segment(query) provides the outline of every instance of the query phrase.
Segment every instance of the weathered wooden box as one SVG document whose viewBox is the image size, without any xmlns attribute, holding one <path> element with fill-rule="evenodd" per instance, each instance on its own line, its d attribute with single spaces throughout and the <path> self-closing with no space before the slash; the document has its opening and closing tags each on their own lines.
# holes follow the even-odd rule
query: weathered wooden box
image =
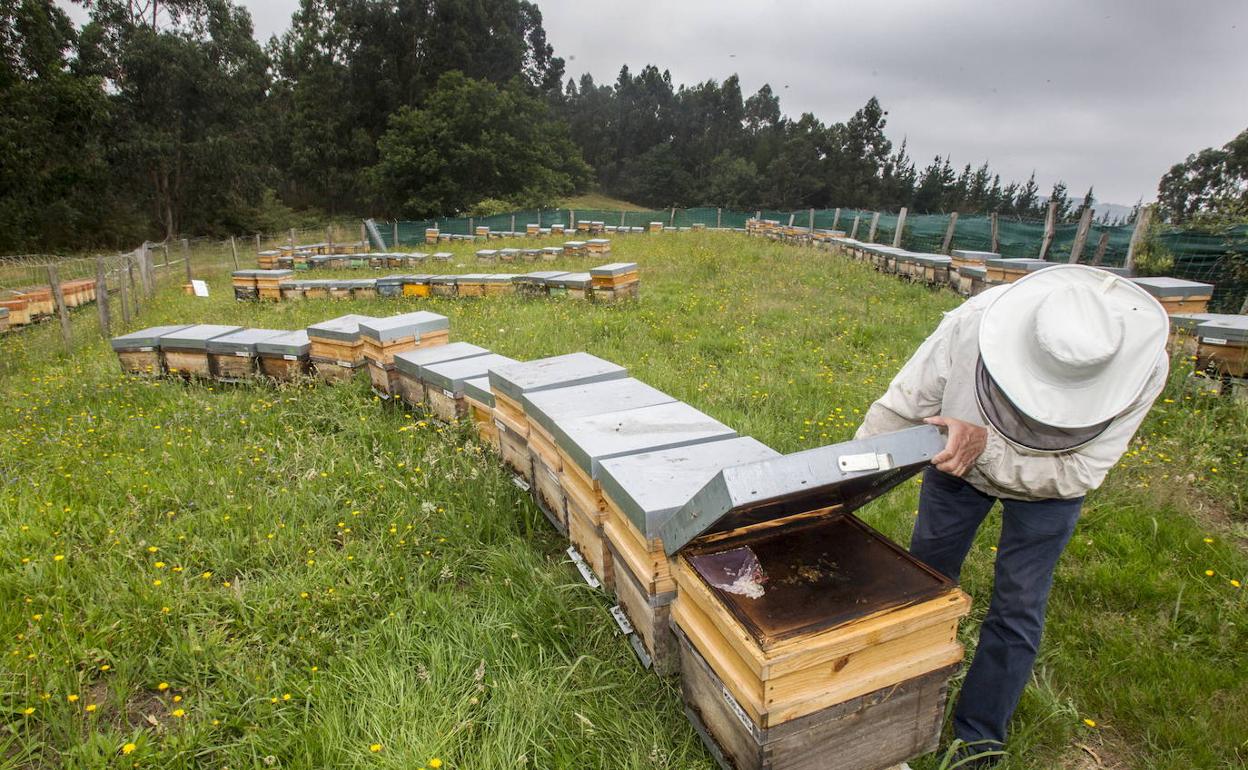
<svg viewBox="0 0 1248 770">
<path fill-rule="evenodd" d="M 350 314 L 311 325 L 307 328 L 310 344 L 310 362 L 317 377 L 329 382 L 337 382 L 351 379 L 357 370 L 365 365 L 360 327 L 360 322 L 376 320 L 369 316 Z"/>
<path fill-rule="evenodd" d="M 611 253 L 611 243 L 609 239 L 599 238 L 591 239 L 586 242 L 586 250 L 589 255 L 598 256 L 605 256 Z"/>
<path fill-rule="evenodd" d="M 1002 255 L 996 252 L 954 249 L 950 252 L 952 269 L 959 270 L 964 267 L 984 267 L 987 259 L 1000 259 Z"/>
<path fill-rule="evenodd" d="M 538 297 L 548 295 L 548 282 L 565 274 L 565 271 L 536 271 L 529 273 L 515 276 L 513 280 L 515 291 L 518 295 L 526 297 Z"/>
<path fill-rule="evenodd" d="M 234 293 L 235 299 L 241 301 L 249 301 L 258 299 L 258 295 L 255 274 L 257 270 L 238 270 L 231 273 L 231 281 Z"/>
<path fill-rule="evenodd" d="M 172 374 L 188 377 L 212 378 L 213 372 L 207 349 L 207 342 L 213 338 L 240 331 L 243 327 L 226 325 L 198 324 L 167 333 L 159 337 L 159 344 L 166 371 Z"/>
<path fill-rule="evenodd" d="M 297 330 L 261 340 L 256 345 L 256 351 L 259 358 L 260 373 L 277 381 L 294 381 L 302 378 L 308 374 L 311 343 L 306 330 Z"/>
<path fill-rule="evenodd" d="M 244 329 L 239 331 L 215 337 L 207 341 L 206 346 L 210 361 L 210 368 L 216 380 L 226 382 L 240 382 L 253 378 L 259 373 L 257 343 L 289 332 L 285 330 L 259 329 Z"/>
<path fill-rule="evenodd" d="M 12 326 L 22 326 L 30 324 L 32 320 L 32 316 L 30 311 L 29 302 L 25 297 L 15 296 L 0 300 L 0 306 L 9 311 L 9 321 Z"/>
<path fill-rule="evenodd" d="M 710 740 L 737 768 L 840 767 L 837 753 L 855 757 L 853 767 L 874 770 L 909 758 L 879 732 L 906 734 L 906 750 L 929 747 L 938 735 L 944 696 L 904 714 L 887 717 L 889 699 L 880 700 L 841 730 L 827 725 L 843 718 L 843 704 L 884 691 L 926 689 L 914 680 L 959 664 L 964 651 L 957 639 L 957 623 L 969 610 L 969 598 L 947 579 L 862 522 L 851 512 L 920 471 L 944 446 L 944 438 L 930 425 L 723 469 L 658 529 L 666 553 L 675 556 L 676 599 L 672 606 L 672 619 L 722 687 L 713 694 L 686 686 L 689 710 L 706 715 L 727 702 L 737 721 L 703 720 Z M 801 730 L 827 729 L 835 744 L 802 742 L 785 747 L 776 742 L 797 721 Z"/>
<path fill-rule="evenodd" d="M 496 452 L 500 452 L 498 430 L 494 417 L 494 397 L 489 385 L 488 376 L 467 379 L 464 384 L 464 399 L 468 406 L 469 415 L 479 438 Z"/>
<path fill-rule="evenodd" d="M 453 297 L 457 296 L 457 286 L 458 276 L 452 275 L 437 275 L 431 277 L 429 281 L 431 294 L 436 297 Z"/>
<path fill-rule="evenodd" d="M 632 262 L 626 263 L 613 263 L 591 268 L 590 272 L 592 281 L 593 289 L 615 289 L 635 283 L 639 280 L 639 273 L 637 264 Z"/>
<path fill-rule="evenodd" d="M 564 256 L 575 257 L 583 256 L 588 253 L 586 241 L 574 240 L 576 241 L 567 241 L 563 246 Z"/>
<path fill-rule="evenodd" d="M 912 280 L 934 286 L 947 285 L 950 281 L 950 277 L 952 261 L 950 257 L 938 254 L 922 253 L 911 252 L 911 271 L 910 276 Z"/>
<path fill-rule="evenodd" d="M 490 352 L 482 347 L 466 342 L 456 342 L 425 348 L 420 348 L 395 354 L 394 361 L 398 377 L 398 394 L 404 402 L 413 407 L 428 405 L 425 385 L 421 373 L 421 366 L 486 355 Z"/>
<path fill-rule="evenodd" d="M 255 278 L 257 292 L 259 299 L 270 301 L 282 301 L 281 287 L 284 282 L 290 280 L 293 276 L 293 270 L 259 270 L 253 271 Z"/>
<path fill-rule="evenodd" d="M 486 351 L 483 355 L 475 355 L 442 362 L 423 364 L 419 367 L 419 377 L 424 384 L 428 408 L 437 418 L 449 423 L 468 415 L 468 403 L 465 399 L 465 382 L 485 376 L 494 367 L 515 364 L 515 359 Z"/>
<path fill-rule="evenodd" d="M 487 274 L 474 274 L 459 275 L 457 279 L 457 295 L 460 297 L 481 297 L 485 295 L 486 278 Z"/>
<path fill-rule="evenodd" d="M 399 393 L 398 373 L 395 367 L 394 356 L 403 352 L 444 345 L 449 340 L 449 321 L 445 316 L 427 311 L 418 311 L 382 318 L 370 319 L 358 322 L 363 354 L 374 390 L 386 398 Z"/>
<path fill-rule="evenodd" d="M 543 261 L 553 261 L 561 257 L 563 253 L 562 247 L 552 246 L 540 248 L 540 256 Z"/>
<path fill-rule="evenodd" d="M 1213 288 L 1211 284 L 1169 277 L 1136 277 L 1130 279 L 1158 300 L 1169 314 L 1184 313 L 1202 313 L 1207 312 L 1209 301 L 1212 297 Z"/>
<path fill-rule="evenodd" d="M 115 337 L 110 340 L 110 346 L 117 355 L 123 371 L 127 373 L 149 376 L 161 376 L 165 370 L 160 350 L 160 340 L 162 336 L 189 328 L 187 324 L 153 327 Z"/>
<path fill-rule="evenodd" d="M 1031 258 L 989 258 L 984 261 L 988 280 L 999 283 L 1011 283 L 1032 272 L 1051 266 L 1057 263 Z"/>
<path fill-rule="evenodd" d="M 1248 377 L 1248 316 L 1236 315 L 1202 322 L 1196 327 L 1197 347 L 1197 368 L 1219 376 L 1238 378 Z"/>
<path fill-rule="evenodd" d="M 499 296 L 515 294 L 514 274 L 489 274 L 484 277 L 484 291 L 486 296 Z"/>
</svg>

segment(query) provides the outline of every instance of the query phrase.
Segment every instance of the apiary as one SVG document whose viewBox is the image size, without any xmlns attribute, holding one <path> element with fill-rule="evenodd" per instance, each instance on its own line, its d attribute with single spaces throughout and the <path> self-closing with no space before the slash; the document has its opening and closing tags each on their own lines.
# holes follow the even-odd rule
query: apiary
<svg viewBox="0 0 1248 770">
<path fill-rule="evenodd" d="M 0 301 L 0 307 L 4 308 L 9 314 L 9 323 L 14 326 L 22 326 L 30 324 L 32 319 L 29 307 L 29 302 L 26 298 L 19 296 L 15 296 Z"/>
<path fill-rule="evenodd" d="M 293 276 L 293 270 L 257 270 L 252 271 L 255 277 L 256 287 L 258 296 L 260 300 L 281 301 L 281 283 L 288 280 Z"/>
<path fill-rule="evenodd" d="M 492 274 L 484 276 L 484 291 L 487 296 L 497 296 L 514 294 L 515 290 L 514 278 L 514 274 Z"/>
<path fill-rule="evenodd" d="M 399 394 L 399 384 L 394 358 L 396 354 L 421 348 L 429 348 L 445 345 L 449 338 L 449 321 L 445 316 L 427 311 L 419 311 L 387 317 L 359 321 L 359 330 L 362 343 L 362 353 L 367 365 L 373 388 L 384 397 Z"/>
<path fill-rule="evenodd" d="M 485 354 L 420 365 L 420 377 L 425 386 L 427 400 L 430 410 L 437 418 L 449 423 L 467 415 L 469 406 L 465 398 L 465 381 L 487 376 L 490 369 L 519 363 L 514 359 L 500 355 L 486 352 Z"/>
<path fill-rule="evenodd" d="M 358 279 L 349 282 L 350 297 L 353 299 L 370 299 L 377 296 L 376 283 L 376 279 Z"/>
<path fill-rule="evenodd" d="M 1197 368 L 1223 377 L 1248 378 L 1248 315 L 1233 315 L 1201 322 L 1196 329 L 1197 345 Z"/>
<path fill-rule="evenodd" d="M 986 260 L 991 259 L 1001 259 L 1001 254 L 995 252 L 954 249 L 950 252 L 952 268 L 956 270 L 969 266 L 985 266 Z"/>
<path fill-rule="evenodd" d="M 206 344 L 211 371 L 217 380 L 225 382 L 241 382 L 252 378 L 259 372 L 257 344 L 270 338 L 290 333 L 285 330 L 259 329 L 245 329 L 209 339 Z"/>
<path fill-rule="evenodd" d="M 1051 266 L 1055 263 L 1044 260 L 1029 258 L 992 258 L 984 260 L 988 279 L 999 283 L 1003 282 L 1008 283 L 1015 281 L 1032 272 Z"/>
<path fill-rule="evenodd" d="M 207 343 L 214 338 L 240 331 L 243 327 L 211 324 L 199 324 L 164 333 L 159 339 L 159 346 L 166 370 L 170 373 L 188 377 L 210 378 L 214 375 L 207 349 Z"/>
<path fill-rule="evenodd" d="M 587 353 L 574 353 L 504 366 L 489 370 L 488 374 L 495 401 L 495 416 L 499 426 L 501 453 L 505 464 L 531 484 L 533 480 L 533 470 L 528 442 L 529 422 L 523 408 L 523 398 L 526 394 L 546 390 L 622 378 L 627 375 L 625 368 Z"/>
<path fill-rule="evenodd" d="M 557 294 L 567 296 L 574 299 L 588 299 L 592 294 L 592 276 L 588 273 L 567 273 L 549 281 L 548 291 L 553 295 Z"/>
<path fill-rule="evenodd" d="M 492 262 L 496 261 L 498 257 L 498 251 L 493 249 L 484 249 L 476 251 L 476 257 L 479 261 Z"/>
<path fill-rule="evenodd" d="M 468 412 L 479 439 L 487 444 L 496 452 L 500 451 L 498 428 L 494 420 L 494 397 L 489 385 L 488 376 L 466 379 L 464 385 L 464 399 L 468 408 Z"/>
<path fill-rule="evenodd" d="M 852 512 L 920 471 L 946 444 L 936 428 L 925 426 L 722 469 L 658 529 L 666 553 L 673 556 L 677 595 L 670 612 L 677 629 L 685 709 L 710 744 L 736 768 L 818 768 L 822 770 L 880 770 L 936 748 L 942 721 L 947 680 L 963 657 L 957 637 L 958 622 L 969 610 L 970 600 L 955 584 L 861 521 Z"/>
<path fill-rule="evenodd" d="M 952 262 L 951 258 L 943 255 L 924 253 L 910 253 L 912 269 L 911 274 L 911 279 L 931 285 L 944 285 L 950 283 L 950 270 Z"/>
<path fill-rule="evenodd" d="M 546 296 L 548 292 L 548 284 L 550 280 L 565 275 L 564 271 L 537 271 L 513 277 L 514 291 L 521 296 L 530 297 Z"/>
<path fill-rule="evenodd" d="M 375 283 L 377 296 L 387 298 L 396 298 L 402 296 L 404 276 L 398 275 L 391 275 L 377 278 Z"/>
<path fill-rule="evenodd" d="M 671 402 L 620 411 L 606 412 L 555 424 L 553 430 L 562 465 L 561 481 L 567 500 L 569 538 L 608 590 L 613 586 L 612 560 L 602 528 L 607 510 L 600 479 L 602 461 L 613 457 L 735 438 L 737 434 L 734 430 L 689 405 L 679 402 Z"/>
<path fill-rule="evenodd" d="M 500 261 L 507 262 L 515 262 L 521 254 L 521 250 L 516 248 L 506 248 L 499 250 L 498 254 Z"/>
<path fill-rule="evenodd" d="M 310 344 L 309 360 L 318 378 L 331 382 L 347 380 L 353 377 L 357 369 L 365 364 L 360 326 L 361 322 L 377 320 L 368 316 L 350 314 L 312 325 L 307 329 Z"/>
<path fill-rule="evenodd" d="M 587 253 L 592 256 L 605 256 L 610 254 L 611 250 L 611 243 L 609 239 L 599 238 L 587 240 L 586 246 Z"/>
<path fill-rule="evenodd" d="M 394 360 L 398 378 L 398 393 L 404 402 L 414 407 L 427 403 L 426 388 L 420 372 L 422 365 L 452 361 L 486 355 L 490 352 L 482 347 L 467 342 L 457 342 L 402 352 L 395 355 Z"/>
<path fill-rule="evenodd" d="M 457 282 L 457 295 L 460 297 L 480 297 L 485 295 L 485 285 L 486 274 L 466 274 L 458 276 Z"/>
<path fill-rule="evenodd" d="M 123 372 L 133 374 L 152 376 L 158 376 L 164 373 L 164 366 L 160 350 L 160 338 L 167 334 L 187 329 L 188 325 L 170 325 L 153 327 L 112 338 L 109 345 L 117 355 Z"/>
<path fill-rule="evenodd" d="M 554 261 L 563 255 L 563 247 L 551 246 L 549 247 L 545 247 L 540 250 L 541 258 L 545 261 Z"/>
<path fill-rule="evenodd" d="M 535 495 L 548 516 L 560 531 L 567 532 L 566 495 L 562 486 L 563 465 L 555 436 L 555 425 L 559 422 L 567 423 L 590 415 L 674 402 L 674 398 L 634 378 L 625 377 L 594 383 L 525 393 L 520 402 L 527 421 L 529 450 L 532 458 Z"/>
<path fill-rule="evenodd" d="M 429 283 L 432 296 L 439 297 L 453 297 L 457 296 L 457 283 L 458 277 L 453 275 L 440 275 L 436 276 L 431 276 Z"/>
<path fill-rule="evenodd" d="M 632 261 L 624 263 L 612 263 L 591 268 L 592 285 L 594 289 L 618 289 L 638 282 L 639 278 L 638 265 Z"/>
<path fill-rule="evenodd" d="M 279 381 L 292 381 L 303 377 L 308 373 L 310 349 L 311 345 L 306 329 L 283 333 L 260 340 L 256 344 L 260 374 Z"/>
<path fill-rule="evenodd" d="M 566 242 L 563 247 L 564 255 L 571 257 L 578 257 L 587 255 L 587 245 L 585 241 L 576 240 Z"/>
<path fill-rule="evenodd" d="M 664 674 L 674 673 L 678 666 L 675 638 L 669 624 L 670 605 L 677 591 L 669 560 L 659 535 L 659 526 L 687 502 L 723 468 L 778 457 L 778 453 L 752 438 L 741 437 L 683 447 L 628 455 L 602 460 L 600 477 L 606 509 L 602 528 L 611 556 L 617 600 L 636 636 L 634 642 L 643 663 L 650 662 L 655 671 Z"/>
<path fill-rule="evenodd" d="M 1158 300 L 1169 314 L 1182 313 L 1207 313 L 1208 303 L 1212 296 L 1213 286 L 1205 283 L 1169 277 L 1137 277 L 1130 279 Z"/>
</svg>

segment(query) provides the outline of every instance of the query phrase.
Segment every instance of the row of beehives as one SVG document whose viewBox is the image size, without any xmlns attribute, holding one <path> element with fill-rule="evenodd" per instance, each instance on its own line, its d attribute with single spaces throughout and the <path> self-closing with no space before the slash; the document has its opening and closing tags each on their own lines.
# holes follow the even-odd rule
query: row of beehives
<svg viewBox="0 0 1248 770">
<path fill-rule="evenodd" d="M 666 231 L 694 231 L 707 229 L 705 223 L 695 223 L 689 227 L 677 227 L 667 226 L 659 221 L 651 221 L 646 227 L 638 226 L 611 225 L 599 220 L 580 220 L 570 227 L 557 223 L 545 227 L 537 223 L 527 223 L 524 231 L 496 231 L 486 226 L 476 226 L 472 234 L 458 234 L 442 233 L 438 227 L 425 228 L 425 244 L 462 240 L 560 236 L 573 232 L 595 235 L 602 234 L 621 234 L 660 233 Z"/>
<path fill-rule="evenodd" d="M 11 327 L 21 327 L 48 319 L 57 313 L 53 290 L 51 286 L 15 290 L 0 301 L 0 332 L 8 331 Z M 96 281 L 92 279 L 79 279 L 61 282 L 60 287 L 63 300 L 67 308 L 73 308 L 92 302 L 96 299 Z"/>
<path fill-rule="evenodd" d="M 284 269 L 307 270 L 321 268 L 339 269 L 358 268 L 391 268 L 418 267 L 430 261 L 450 261 L 454 255 L 448 252 L 429 254 L 415 252 L 318 251 L 325 244 L 310 244 L 285 253 L 275 250 L 259 252 L 257 265 L 263 269 Z M 591 239 L 586 241 L 569 241 L 562 245 L 537 248 L 480 249 L 476 254 L 478 260 L 516 262 L 552 261 L 561 257 L 605 256 L 611 253 L 610 239 Z"/>
<path fill-rule="evenodd" d="M 523 363 L 469 343 L 450 343 L 446 317 L 420 312 L 381 319 L 346 315 L 294 333 L 207 325 L 150 329 L 113 340 L 124 369 L 134 373 L 168 373 L 233 380 L 249 377 L 346 379 L 367 367 L 374 390 L 448 422 L 466 421 L 528 488 L 551 523 L 571 541 L 568 554 L 589 584 L 616 598 L 610 612 L 642 663 L 663 674 L 679 673 L 687 713 L 714 754 L 736 768 L 801 768 L 879 770 L 936 748 L 948 684 L 964 653 L 955 634 L 970 601 L 952 582 L 917 561 L 853 515 L 853 510 L 918 472 L 944 444 L 931 426 L 783 456 L 700 411 L 630 376 L 623 367 L 582 352 Z"/>
<path fill-rule="evenodd" d="M 766 237 L 770 239 L 799 244 L 820 243 L 826 243 L 837 237 L 843 237 L 847 234 L 841 230 L 804 227 L 792 225 L 783 225 L 780 221 L 751 218 L 746 221 L 745 233 L 752 235 Z"/>
<path fill-rule="evenodd" d="M 640 279 L 637 263 L 603 264 L 587 272 L 539 271 L 523 274 L 394 275 L 369 279 L 296 279 L 292 270 L 243 270 L 232 273 L 232 283 L 236 300 L 357 299 L 380 297 L 479 297 L 517 294 L 525 297 L 558 296 L 606 302 L 638 298 Z"/>
</svg>

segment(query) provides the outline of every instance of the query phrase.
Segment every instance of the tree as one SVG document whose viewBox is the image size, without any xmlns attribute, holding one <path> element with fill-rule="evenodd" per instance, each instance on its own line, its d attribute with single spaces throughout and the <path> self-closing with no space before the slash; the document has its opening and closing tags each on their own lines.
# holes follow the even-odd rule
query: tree
<svg viewBox="0 0 1248 770">
<path fill-rule="evenodd" d="M 1061 181 L 1056 182 L 1048 199 L 1048 204 L 1056 204 L 1054 221 L 1058 223 L 1066 221 L 1070 213 L 1070 200 L 1065 183 Z"/>
<path fill-rule="evenodd" d="M 1175 223 L 1194 221 L 1203 224 L 1216 224 L 1248 218 L 1248 128 L 1221 148 L 1207 148 L 1189 156 L 1184 162 L 1174 165 L 1161 179 L 1158 189 L 1158 199 L 1161 216 Z"/>
<path fill-rule="evenodd" d="M 587 180 L 589 171 L 562 125 L 551 118 L 546 104 L 517 79 L 501 87 L 454 72 L 443 75 L 422 108 L 403 108 L 393 115 L 378 144 L 379 159 L 368 174 L 379 205 L 387 214 L 421 218 L 465 211 L 483 199 L 503 199 L 518 207 L 549 206 L 560 197 L 573 193 Z"/>
<path fill-rule="evenodd" d="M 1035 180 L 1035 172 L 1033 171 L 1028 180 L 1023 186 L 1019 187 L 1013 199 L 1014 213 L 1020 217 L 1037 216 L 1040 212 L 1040 205 L 1038 199 L 1038 186 Z"/>
</svg>

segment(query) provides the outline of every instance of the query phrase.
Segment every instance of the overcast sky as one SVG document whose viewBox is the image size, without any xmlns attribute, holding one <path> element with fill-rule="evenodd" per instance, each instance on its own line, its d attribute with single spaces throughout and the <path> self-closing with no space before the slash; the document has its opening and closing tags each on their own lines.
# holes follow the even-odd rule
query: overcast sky
<svg viewBox="0 0 1248 770">
<path fill-rule="evenodd" d="M 623 63 L 636 71 L 649 62 L 670 70 L 676 84 L 739 75 L 746 95 L 770 82 L 788 115 L 809 111 L 828 123 L 844 120 L 874 94 L 888 111 L 888 135 L 897 143 L 904 137 L 920 169 L 936 154 L 948 154 L 955 166 L 986 161 L 1006 179 L 1024 180 L 1034 169 L 1044 194 L 1060 178 L 1080 197 L 1093 184 L 1099 200 L 1122 204 L 1154 196 L 1158 179 L 1174 163 L 1204 147 L 1222 145 L 1248 126 L 1248 1 L 1234 0 L 1165 3 L 1154 0 L 1052 0 L 1042 3 L 960 0 L 900 0 L 868 2 L 785 1 L 728 3 L 718 0 L 539 0 L 548 37 L 572 76 L 588 71 L 599 81 L 613 81 Z M 284 31 L 298 0 L 243 0 L 253 13 L 258 38 Z"/>
</svg>

